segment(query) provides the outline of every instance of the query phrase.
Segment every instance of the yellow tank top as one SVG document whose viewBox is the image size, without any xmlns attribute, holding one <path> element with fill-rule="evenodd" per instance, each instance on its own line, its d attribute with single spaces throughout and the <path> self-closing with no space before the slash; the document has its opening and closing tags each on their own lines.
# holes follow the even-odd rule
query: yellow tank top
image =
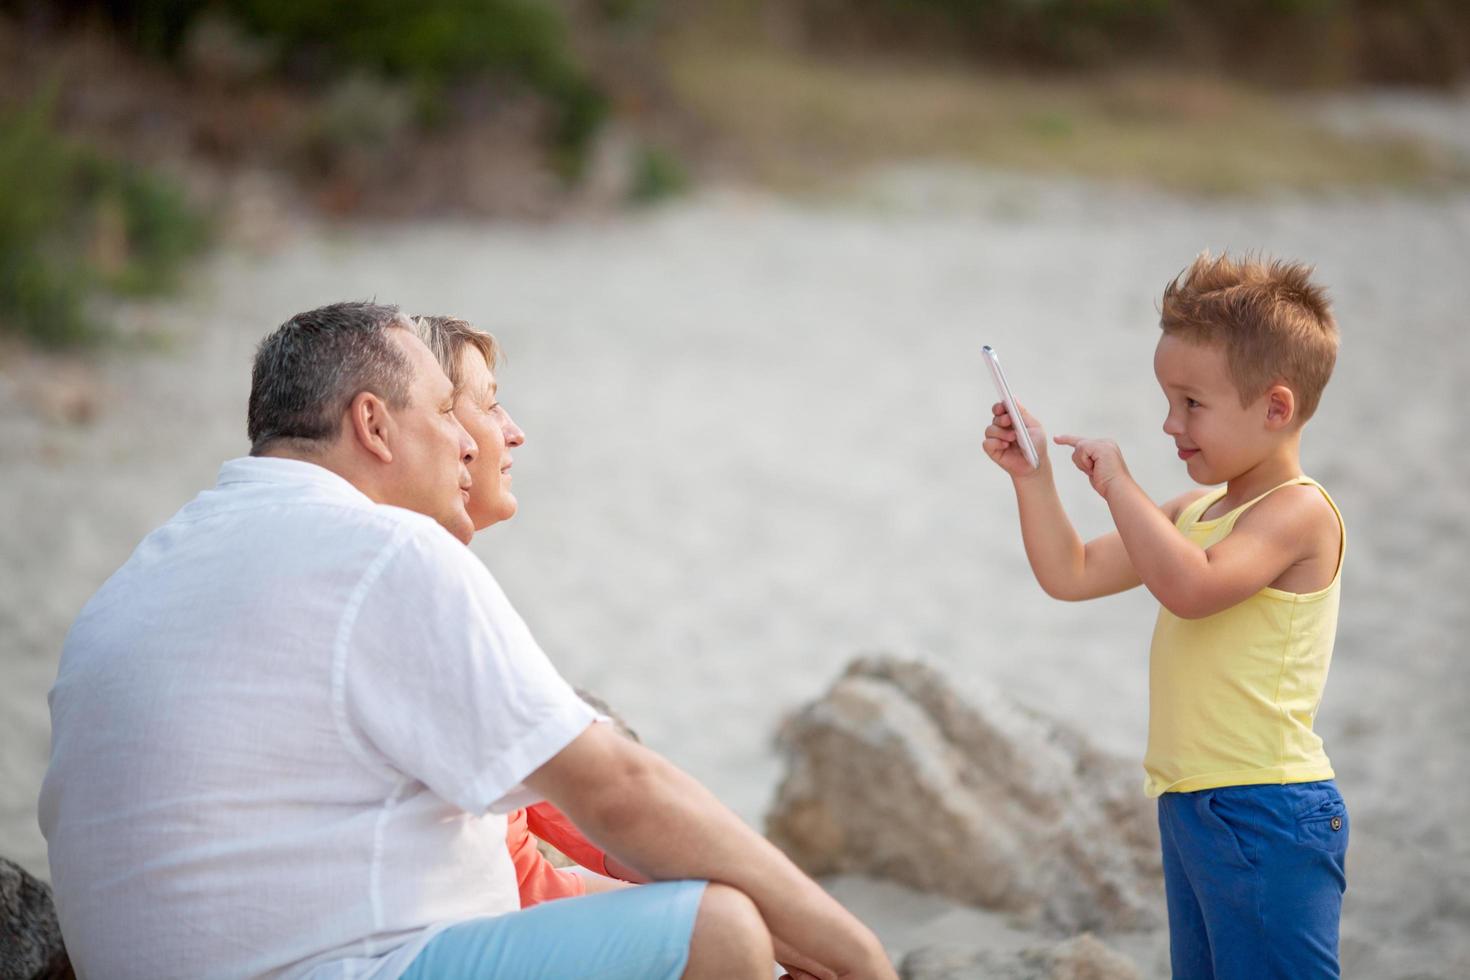
<svg viewBox="0 0 1470 980">
<path fill-rule="evenodd" d="M 1313 724 L 1322 697 L 1335 638 L 1345 540 L 1344 529 L 1336 574 L 1327 588 L 1301 595 L 1267 587 L 1232 607 L 1205 618 L 1186 621 L 1161 607 L 1151 645 L 1149 735 L 1144 764 L 1148 796 L 1237 785 L 1304 782 L 1332 778 L 1334 773 Z M 1207 494 L 1180 514 L 1176 526 L 1192 541 L 1206 549 L 1229 534 L 1242 514 L 1279 486 L 1218 518 L 1202 522 L 1199 517 L 1226 493 L 1225 487 Z M 1305 476 L 1280 485 L 1315 485 L 1332 506 L 1342 528 L 1342 515 L 1324 488 Z"/>
</svg>

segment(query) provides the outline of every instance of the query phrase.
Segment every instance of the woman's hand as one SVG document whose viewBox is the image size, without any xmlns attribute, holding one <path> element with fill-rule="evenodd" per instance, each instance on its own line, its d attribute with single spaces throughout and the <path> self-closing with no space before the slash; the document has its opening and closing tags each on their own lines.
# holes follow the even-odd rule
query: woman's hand
<svg viewBox="0 0 1470 980">
<path fill-rule="evenodd" d="M 774 935 L 772 936 L 777 962 L 785 972 L 780 980 L 837 980 L 837 973 L 801 953 L 789 944 Z"/>
<path fill-rule="evenodd" d="M 1042 469 L 1047 457 L 1047 442 L 1042 426 L 1023 406 L 1017 405 L 1038 456 L 1038 465 L 1034 470 L 1020 447 L 1015 422 L 1002 402 L 997 402 L 992 407 L 993 416 L 991 425 L 986 428 L 983 446 L 987 455 L 1012 477 L 1023 477 L 1032 475 Z"/>
<path fill-rule="evenodd" d="M 783 969 L 788 972 L 782 974 L 780 980 L 825 980 L 825 978 L 820 976 L 815 975 L 796 967 L 785 964 L 777 964 Z"/>
</svg>

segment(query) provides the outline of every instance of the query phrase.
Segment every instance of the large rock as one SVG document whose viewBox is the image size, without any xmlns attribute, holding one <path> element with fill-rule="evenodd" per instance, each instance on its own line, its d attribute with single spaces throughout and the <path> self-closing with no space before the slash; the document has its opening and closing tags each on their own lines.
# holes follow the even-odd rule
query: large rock
<svg viewBox="0 0 1470 980">
<path fill-rule="evenodd" d="M 28 980 L 40 973 L 63 952 L 61 934 L 49 887 L 9 860 L 0 857 L 0 980 Z"/>
<path fill-rule="evenodd" d="M 939 947 L 920 950 L 907 955 L 900 965 L 901 980 L 1139 980 L 1140 974 L 1131 960 L 1109 948 L 1089 933 L 1052 946 L 1027 949 L 1013 955 Z"/>
<path fill-rule="evenodd" d="M 790 767 L 767 823 L 768 836 L 811 874 L 856 873 L 879 876 L 1070 933 L 1086 929 L 1147 928 L 1160 922 L 1163 902 L 1154 809 L 1140 792 L 1137 765 L 1099 750 L 1073 729 L 1021 705 L 988 684 L 966 681 L 963 698 L 936 670 L 919 663 L 879 658 L 855 660 L 824 697 L 794 714 L 783 725 L 778 740 Z"/>
</svg>

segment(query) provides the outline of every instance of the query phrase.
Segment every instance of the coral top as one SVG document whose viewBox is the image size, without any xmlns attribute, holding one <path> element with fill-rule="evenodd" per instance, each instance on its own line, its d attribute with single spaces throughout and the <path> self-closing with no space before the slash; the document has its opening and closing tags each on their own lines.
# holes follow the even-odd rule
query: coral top
<svg viewBox="0 0 1470 980">
<path fill-rule="evenodd" d="M 1333 770 L 1313 725 L 1325 685 L 1336 632 L 1345 535 L 1343 531 L 1336 574 L 1327 588 L 1299 595 L 1267 587 L 1234 606 L 1202 619 L 1186 620 L 1160 609 L 1150 655 L 1150 711 L 1145 788 L 1149 797 L 1236 785 L 1297 783 L 1333 778 Z M 1204 496 L 1181 513 L 1176 526 L 1193 542 L 1207 549 L 1230 533 L 1240 517 L 1277 487 L 1218 518 L 1202 522 L 1199 517 L 1225 493 L 1225 487 Z M 1303 484 L 1318 487 L 1342 523 L 1341 513 L 1322 487 L 1302 476 L 1280 486 Z"/>
<path fill-rule="evenodd" d="M 584 837 L 568 818 L 550 803 L 542 802 L 530 808 L 515 811 L 507 817 L 507 846 L 515 867 L 522 909 L 547 901 L 586 894 L 585 881 L 575 872 L 558 869 L 545 859 L 536 846 L 535 837 L 544 840 L 583 867 L 609 877 L 604 853 Z"/>
</svg>

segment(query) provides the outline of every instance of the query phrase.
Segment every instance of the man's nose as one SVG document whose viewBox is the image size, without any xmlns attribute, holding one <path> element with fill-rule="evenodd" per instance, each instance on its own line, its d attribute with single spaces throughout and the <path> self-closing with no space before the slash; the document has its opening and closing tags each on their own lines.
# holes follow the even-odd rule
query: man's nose
<svg viewBox="0 0 1470 980">
<path fill-rule="evenodd" d="M 456 424 L 459 431 L 459 441 L 461 460 L 467 464 L 471 462 L 477 457 L 479 450 L 476 442 L 463 426 L 456 418 Z"/>
</svg>

